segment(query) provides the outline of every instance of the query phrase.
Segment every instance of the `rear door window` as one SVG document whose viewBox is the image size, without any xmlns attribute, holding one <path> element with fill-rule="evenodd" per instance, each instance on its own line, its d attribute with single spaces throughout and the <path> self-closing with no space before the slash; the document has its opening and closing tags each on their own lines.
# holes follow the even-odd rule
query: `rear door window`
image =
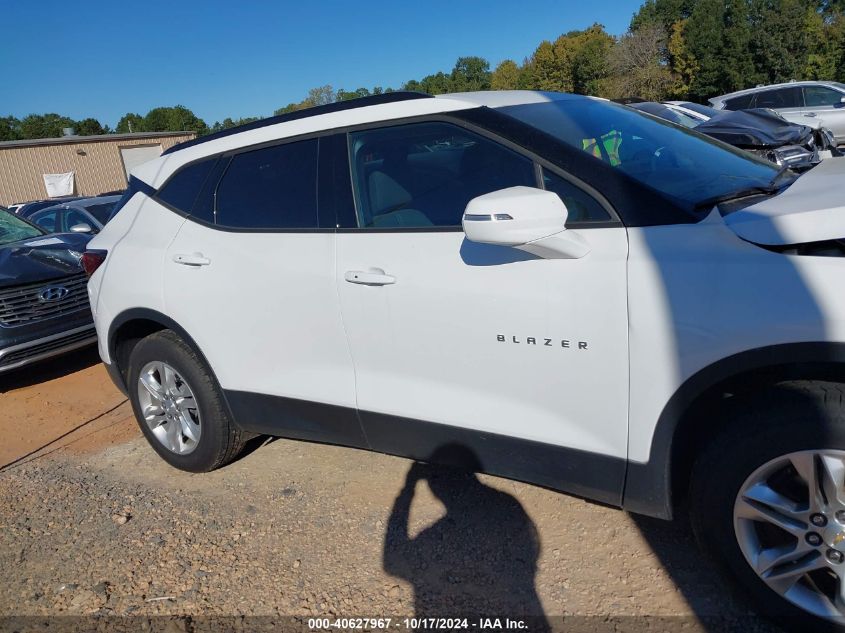
<svg viewBox="0 0 845 633">
<path fill-rule="evenodd" d="M 240 153 L 233 156 L 217 188 L 215 214 L 216 224 L 227 227 L 246 229 L 306 229 L 319 227 L 317 208 L 317 139 L 309 139 Z"/>
<path fill-rule="evenodd" d="M 725 109 L 736 111 L 750 108 L 753 99 L 755 95 L 753 94 L 748 94 L 726 100 L 725 103 Z"/>
<path fill-rule="evenodd" d="M 753 107 L 760 108 L 770 108 L 775 109 L 801 107 L 802 103 L 801 89 L 796 86 L 793 87 L 781 88 L 757 92 Z"/>
</svg>

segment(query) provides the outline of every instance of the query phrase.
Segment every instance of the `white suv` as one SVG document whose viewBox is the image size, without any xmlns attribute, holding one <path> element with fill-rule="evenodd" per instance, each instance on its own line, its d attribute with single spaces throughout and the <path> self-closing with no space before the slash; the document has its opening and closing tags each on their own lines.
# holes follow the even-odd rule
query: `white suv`
<svg viewBox="0 0 845 633">
<path fill-rule="evenodd" d="M 845 614 L 845 214 L 845 159 L 828 160 L 801 177 L 709 138 L 601 99 L 549 93 L 499 92 L 440 96 L 394 93 L 295 112 L 186 143 L 135 169 L 125 198 L 84 256 L 102 358 L 118 386 L 128 393 L 141 429 L 159 455 L 178 469 L 208 471 L 234 459 L 250 434 L 268 434 L 351 446 L 426 460 L 445 444 L 470 449 L 437 454 L 474 454 L 484 471 L 565 491 L 652 516 L 670 518 L 688 504 L 696 531 L 711 553 L 744 584 L 766 613 L 791 614 L 823 622 Z"/>
</svg>

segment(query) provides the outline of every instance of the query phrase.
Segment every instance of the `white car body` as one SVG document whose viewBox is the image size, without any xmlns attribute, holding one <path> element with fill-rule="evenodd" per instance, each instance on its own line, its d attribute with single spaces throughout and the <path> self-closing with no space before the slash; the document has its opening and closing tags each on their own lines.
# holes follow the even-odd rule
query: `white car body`
<svg viewBox="0 0 845 633">
<path fill-rule="evenodd" d="M 469 93 L 393 101 L 302 116 L 189 145 L 136 168 L 129 200 L 88 247 L 109 253 L 88 284 L 102 358 L 120 385 L 123 378 L 115 345 L 122 332 L 168 326 L 189 339 L 211 367 L 236 416 L 249 430 L 326 441 L 423 458 L 437 440 L 463 440 L 479 450 L 488 471 L 584 495 L 654 516 L 672 515 L 672 477 L 689 408 L 713 386 L 791 363 L 820 363 L 845 358 L 845 293 L 831 290 L 842 287 L 845 259 L 781 253 L 780 247 L 845 237 L 845 216 L 842 206 L 845 160 L 831 159 L 801 177 L 783 193 L 724 216 L 715 208 L 697 221 L 630 226 L 612 216 L 604 225 L 570 224 L 563 233 L 586 246 L 583 252 L 561 257 L 538 257 L 519 250 L 470 242 L 462 230 L 364 230 L 264 231 L 222 230 L 175 212 L 157 194 L 178 169 L 203 158 L 257 144 L 392 121 L 422 121 L 460 115 L 483 116 L 501 106 L 546 102 L 559 97 L 538 92 Z"/>
</svg>

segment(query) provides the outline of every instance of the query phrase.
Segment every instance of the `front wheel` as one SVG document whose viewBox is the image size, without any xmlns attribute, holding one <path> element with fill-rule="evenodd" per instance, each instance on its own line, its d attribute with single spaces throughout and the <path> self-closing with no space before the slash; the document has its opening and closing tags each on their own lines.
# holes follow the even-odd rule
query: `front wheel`
<svg viewBox="0 0 845 633">
<path fill-rule="evenodd" d="M 231 420 L 216 381 L 208 368 L 194 350 L 172 331 L 164 330 L 142 339 L 134 348 L 130 356 L 128 375 L 128 390 L 134 413 L 141 429 L 151 446 L 166 462 L 179 469 L 192 472 L 206 472 L 231 462 L 242 450 L 247 437 Z"/>
<path fill-rule="evenodd" d="M 839 631 L 845 623 L 845 386 L 835 383 L 806 381 L 783 383 L 755 397 L 736 397 L 726 408 L 726 430 L 703 449 L 693 468 L 690 489 L 690 508 L 693 527 L 700 542 L 751 597 L 759 611 L 799 630 Z"/>
</svg>

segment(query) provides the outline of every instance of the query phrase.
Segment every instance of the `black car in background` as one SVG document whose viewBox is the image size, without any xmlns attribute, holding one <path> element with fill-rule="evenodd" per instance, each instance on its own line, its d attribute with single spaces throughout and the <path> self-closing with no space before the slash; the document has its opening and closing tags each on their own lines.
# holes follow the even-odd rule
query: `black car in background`
<svg viewBox="0 0 845 633">
<path fill-rule="evenodd" d="M 829 130 L 822 128 L 816 129 L 787 121 L 776 112 L 768 109 L 755 109 L 738 111 L 708 110 L 698 106 L 691 112 L 690 104 L 671 102 L 666 103 L 630 101 L 625 105 L 697 131 L 754 154 L 779 165 L 798 171 L 810 169 L 821 161 L 823 152 L 827 152 L 830 157 L 841 155 Z"/>
<path fill-rule="evenodd" d="M 93 343 L 96 338 L 87 292 L 87 277 L 81 265 L 81 257 L 91 236 L 83 233 L 48 234 L 40 228 L 0 207 L 0 374 L 43 359 Z"/>
<path fill-rule="evenodd" d="M 82 199 L 78 196 L 67 196 L 65 197 L 35 200 L 24 202 L 20 202 L 9 205 L 8 210 L 15 214 L 25 216 L 40 209 L 66 202 Z"/>
<path fill-rule="evenodd" d="M 108 220 L 115 205 L 120 199 L 121 195 L 111 195 L 87 198 L 55 205 L 29 212 L 25 211 L 17 214 L 33 223 L 50 233 L 79 232 L 96 234 L 100 231 Z"/>
</svg>

